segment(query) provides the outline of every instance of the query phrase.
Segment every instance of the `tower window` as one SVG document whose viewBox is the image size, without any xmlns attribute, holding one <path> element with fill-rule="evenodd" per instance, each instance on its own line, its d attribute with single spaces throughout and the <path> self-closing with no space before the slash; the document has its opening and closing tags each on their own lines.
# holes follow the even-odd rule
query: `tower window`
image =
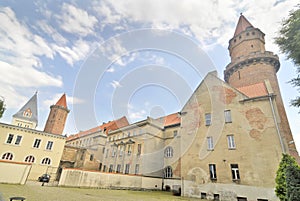
<svg viewBox="0 0 300 201">
<path fill-rule="evenodd" d="M 206 113 L 205 116 L 205 125 L 207 126 L 211 125 L 211 113 Z"/>
<path fill-rule="evenodd" d="M 169 146 L 165 149 L 164 153 L 166 158 L 170 158 L 173 157 L 173 148 Z"/>
<path fill-rule="evenodd" d="M 34 163 L 35 159 L 35 157 L 31 155 L 30 155 L 25 158 L 25 162 L 32 163 Z"/>
<path fill-rule="evenodd" d="M 39 148 L 41 141 L 41 139 L 35 139 L 35 141 L 33 147 L 35 148 Z"/>
<path fill-rule="evenodd" d="M 51 159 L 46 157 L 46 158 L 43 159 L 41 163 L 42 164 L 46 165 L 50 165 L 51 163 Z"/>
<path fill-rule="evenodd" d="M 164 173 L 165 178 L 172 178 L 173 176 L 173 172 L 171 167 L 169 166 L 165 168 L 165 175 Z"/>
<path fill-rule="evenodd" d="M 14 136 L 13 134 L 9 134 L 6 142 L 7 144 L 11 144 Z"/>
<path fill-rule="evenodd" d="M 2 158 L 4 160 L 12 160 L 13 158 L 13 154 L 8 152 L 4 154 L 3 153 Z"/>
<path fill-rule="evenodd" d="M 251 49 L 252 48 L 255 46 L 251 45 Z"/>
<path fill-rule="evenodd" d="M 47 143 L 46 150 L 52 150 L 53 142 L 54 141 L 48 141 Z"/>
</svg>

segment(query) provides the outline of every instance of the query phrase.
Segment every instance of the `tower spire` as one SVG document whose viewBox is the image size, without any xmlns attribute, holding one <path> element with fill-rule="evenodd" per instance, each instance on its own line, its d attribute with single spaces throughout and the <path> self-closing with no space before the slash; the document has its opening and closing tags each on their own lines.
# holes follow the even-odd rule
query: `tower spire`
<svg viewBox="0 0 300 201">
<path fill-rule="evenodd" d="M 246 19 L 242 13 L 240 13 L 240 15 L 236 28 L 234 33 L 234 37 L 238 35 L 242 32 L 246 30 L 248 28 L 253 28 L 253 25 Z"/>
</svg>

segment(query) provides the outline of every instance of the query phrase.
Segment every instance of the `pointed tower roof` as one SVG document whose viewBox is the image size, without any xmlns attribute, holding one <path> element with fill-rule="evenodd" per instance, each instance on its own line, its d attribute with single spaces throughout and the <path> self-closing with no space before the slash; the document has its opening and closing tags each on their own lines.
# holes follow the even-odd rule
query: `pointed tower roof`
<svg viewBox="0 0 300 201">
<path fill-rule="evenodd" d="M 36 123 L 37 125 L 38 121 L 38 117 L 37 104 L 37 91 L 31 98 L 17 113 L 13 115 L 13 118 L 16 118 L 31 121 Z"/>
<path fill-rule="evenodd" d="M 55 105 L 57 106 L 61 106 L 62 107 L 67 108 L 66 96 L 67 95 L 63 94 L 60 99 L 59 99 Z"/>
<path fill-rule="evenodd" d="M 253 29 L 253 25 L 244 17 L 242 13 L 241 14 L 240 16 L 235 30 L 234 37 L 238 35 L 242 32 L 245 31 L 248 27 L 252 27 Z"/>
</svg>

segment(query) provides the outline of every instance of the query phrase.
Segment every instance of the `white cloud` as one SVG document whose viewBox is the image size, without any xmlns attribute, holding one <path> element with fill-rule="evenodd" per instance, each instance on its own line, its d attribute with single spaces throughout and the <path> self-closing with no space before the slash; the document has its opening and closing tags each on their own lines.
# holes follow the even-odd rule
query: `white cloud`
<svg viewBox="0 0 300 201">
<path fill-rule="evenodd" d="M 53 49 L 64 59 L 68 62 L 67 63 L 73 66 L 76 61 L 83 60 L 87 56 L 91 49 L 92 44 L 91 46 L 87 41 L 80 40 L 77 40 L 72 47 L 64 46 L 53 45 Z"/>
<path fill-rule="evenodd" d="M 94 30 L 95 26 L 98 22 L 97 18 L 96 17 L 91 15 L 86 11 L 76 7 L 73 5 L 65 3 L 63 3 L 61 11 L 61 15 L 57 15 L 57 19 L 59 19 L 60 23 L 60 28 L 65 31 L 69 33 L 75 34 L 81 36 L 86 36 L 90 34 L 94 35 Z"/>
<path fill-rule="evenodd" d="M 46 20 L 41 20 L 37 22 L 37 29 L 40 30 L 41 30 L 46 34 L 51 37 L 56 44 L 59 44 L 63 45 L 67 43 L 68 42 L 66 38 L 65 38 L 55 29 L 50 25 L 48 23 Z"/>
<path fill-rule="evenodd" d="M 121 87 L 123 86 L 118 82 L 119 81 L 113 80 L 110 84 L 112 87 L 116 89 L 116 88 Z"/>
<path fill-rule="evenodd" d="M 52 105 L 56 104 L 56 102 L 60 99 L 63 94 L 59 93 L 58 93 L 56 94 L 55 94 L 49 99 L 44 100 L 43 103 L 44 107 L 48 107 Z M 76 104 L 80 104 L 84 103 L 84 100 L 83 100 L 79 98 L 66 95 L 66 97 L 68 108 L 72 105 Z"/>
<path fill-rule="evenodd" d="M 131 121 L 133 122 L 137 120 L 139 120 L 143 118 L 145 118 L 146 112 L 147 111 L 143 110 L 135 112 L 131 110 L 130 112 L 129 110 L 129 114 L 128 114 Z"/>
<path fill-rule="evenodd" d="M 7 7 L 0 7 L 0 14 L 0 70 L 2 73 L 2 77 L 0 81 L 0 95 L 4 97 L 8 108 L 19 107 L 19 102 L 29 97 L 27 93 L 25 98 L 24 94 L 30 91 L 34 92 L 37 88 L 49 86 L 62 87 L 62 78 L 59 76 L 54 76 L 46 72 L 43 72 L 43 67 L 40 58 L 42 56 L 52 59 L 55 53 L 44 39 L 38 35 L 32 33 L 25 24 L 21 22 L 17 19 L 13 10 Z"/>
<path fill-rule="evenodd" d="M 113 67 L 111 67 L 107 69 L 106 72 L 112 73 L 116 71 L 115 70 Z"/>
</svg>

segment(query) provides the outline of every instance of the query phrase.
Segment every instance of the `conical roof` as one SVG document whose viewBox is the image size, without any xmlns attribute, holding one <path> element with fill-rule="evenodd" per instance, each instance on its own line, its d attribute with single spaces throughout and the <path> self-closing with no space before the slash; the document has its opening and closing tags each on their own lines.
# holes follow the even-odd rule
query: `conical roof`
<svg viewBox="0 0 300 201">
<path fill-rule="evenodd" d="M 66 96 L 67 95 L 63 94 L 60 99 L 59 99 L 55 105 L 57 106 L 61 106 L 62 107 L 67 108 Z"/>
<path fill-rule="evenodd" d="M 242 12 L 240 16 L 235 30 L 234 37 L 238 35 L 242 32 L 246 30 L 247 28 L 252 27 L 253 29 L 253 25 L 242 15 Z"/>
<path fill-rule="evenodd" d="M 37 125 L 38 121 L 38 117 L 37 102 L 37 93 L 35 93 L 31 98 L 17 113 L 13 115 L 13 118 L 16 118 L 25 120 L 35 122 Z"/>
</svg>

